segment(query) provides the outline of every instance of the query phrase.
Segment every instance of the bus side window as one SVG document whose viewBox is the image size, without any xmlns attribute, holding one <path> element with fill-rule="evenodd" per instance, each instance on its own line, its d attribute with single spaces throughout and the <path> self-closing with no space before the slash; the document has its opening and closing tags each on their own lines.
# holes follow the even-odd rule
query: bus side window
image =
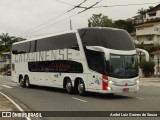
<svg viewBox="0 0 160 120">
<path fill-rule="evenodd" d="M 68 33 L 70 34 L 66 34 L 50 37 L 38 40 L 36 45 L 36 50 L 37 52 L 42 51 L 54 50 L 61 49 L 73 49 L 79 51 L 79 48 L 77 38 L 75 33 Z"/>
<path fill-rule="evenodd" d="M 103 73 L 101 74 L 105 73 L 106 69 L 105 71 L 105 61 L 104 54 L 105 53 L 91 50 L 88 50 L 85 46 L 84 48 L 87 60 L 88 65 L 90 69 L 99 73 Z"/>
</svg>

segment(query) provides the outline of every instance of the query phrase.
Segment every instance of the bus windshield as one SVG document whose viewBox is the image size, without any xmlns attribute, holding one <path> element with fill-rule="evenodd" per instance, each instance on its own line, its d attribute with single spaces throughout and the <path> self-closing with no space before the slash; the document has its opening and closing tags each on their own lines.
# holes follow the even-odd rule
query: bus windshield
<svg viewBox="0 0 160 120">
<path fill-rule="evenodd" d="M 138 67 L 137 56 L 135 55 L 122 55 L 110 54 L 109 68 L 108 72 L 109 76 L 113 77 L 124 78 L 130 78 L 138 76 Z"/>
<path fill-rule="evenodd" d="M 82 41 L 83 46 L 101 46 L 105 48 L 113 49 L 118 50 L 133 50 L 135 49 L 134 47 L 134 43 L 133 45 L 132 39 L 128 33 L 126 31 L 122 30 L 115 29 L 103 28 L 86 28 L 82 29 L 79 29 L 78 31 Z"/>
</svg>

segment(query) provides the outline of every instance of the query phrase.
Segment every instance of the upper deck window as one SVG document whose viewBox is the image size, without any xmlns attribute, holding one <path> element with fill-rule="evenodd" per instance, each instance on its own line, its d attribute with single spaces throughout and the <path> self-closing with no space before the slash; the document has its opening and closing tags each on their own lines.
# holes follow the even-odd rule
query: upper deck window
<svg viewBox="0 0 160 120">
<path fill-rule="evenodd" d="M 30 50 L 30 42 L 23 42 L 25 43 L 16 44 L 12 46 L 12 52 L 13 54 L 17 54 L 28 53 Z"/>
<path fill-rule="evenodd" d="M 133 45 L 132 39 L 129 34 L 125 31 L 121 30 L 110 29 L 106 28 L 100 28 L 102 29 L 96 28 L 88 28 L 86 29 L 79 29 L 79 33 L 82 41 L 82 44 L 85 46 L 100 46 L 111 49 L 120 50 L 132 50 L 136 49 L 134 47 L 134 43 Z"/>
<path fill-rule="evenodd" d="M 16 44 L 12 46 L 12 53 L 15 54 L 19 54 L 33 52 L 46 51 L 60 49 L 70 49 L 79 50 L 79 48 L 76 35 L 75 33 L 66 33 L 68 34 L 64 34 L 50 37 L 44 38 L 38 40 L 28 41 L 22 43 Z"/>
<path fill-rule="evenodd" d="M 46 51 L 50 50 L 63 49 L 72 49 L 79 50 L 78 46 L 77 37 L 76 39 L 76 34 L 74 33 L 70 33 L 66 34 L 55 36 L 42 39 L 38 40 L 37 41 L 37 46 L 36 51 Z"/>
</svg>

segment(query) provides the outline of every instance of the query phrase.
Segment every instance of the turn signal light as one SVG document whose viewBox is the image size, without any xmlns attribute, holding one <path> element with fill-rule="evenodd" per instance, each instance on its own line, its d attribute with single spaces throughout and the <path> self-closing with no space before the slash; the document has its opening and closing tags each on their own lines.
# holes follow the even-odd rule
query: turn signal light
<svg viewBox="0 0 160 120">
<path fill-rule="evenodd" d="M 104 75 L 102 75 L 102 80 L 106 82 L 108 82 L 108 76 Z"/>
</svg>

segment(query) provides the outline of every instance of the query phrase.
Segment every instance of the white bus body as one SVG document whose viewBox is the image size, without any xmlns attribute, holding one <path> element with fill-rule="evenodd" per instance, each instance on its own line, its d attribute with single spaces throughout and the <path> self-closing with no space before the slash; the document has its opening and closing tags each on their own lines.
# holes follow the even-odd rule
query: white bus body
<svg viewBox="0 0 160 120">
<path fill-rule="evenodd" d="M 78 91 L 80 95 L 83 95 L 86 91 L 102 93 L 134 92 L 138 91 L 139 87 L 138 67 L 136 51 L 129 35 L 126 31 L 122 30 L 107 28 L 84 28 L 82 29 L 59 34 L 47 36 L 40 38 L 18 42 L 13 44 L 12 49 L 12 77 L 13 81 L 18 82 L 23 87 L 30 87 L 30 85 L 48 86 L 50 87 L 65 88 L 69 94 L 74 91 Z"/>
</svg>

